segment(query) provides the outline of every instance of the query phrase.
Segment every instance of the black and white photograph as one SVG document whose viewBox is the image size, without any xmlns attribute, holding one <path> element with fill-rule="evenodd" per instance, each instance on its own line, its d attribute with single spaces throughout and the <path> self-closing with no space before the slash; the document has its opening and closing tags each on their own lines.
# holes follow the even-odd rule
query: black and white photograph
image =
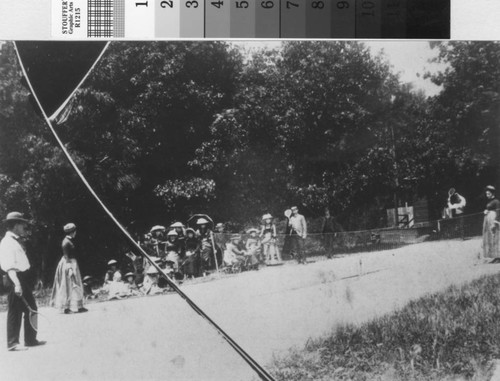
<svg viewBox="0 0 500 381">
<path fill-rule="evenodd" d="M 0 380 L 276 380 L 285 381 L 334 380 L 463 380 L 486 381 L 500 379 L 500 128 L 500 43 L 496 41 L 268 40 L 118 41 L 0 41 L 0 264 L 2 279 L 0 289 Z"/>
</svg>

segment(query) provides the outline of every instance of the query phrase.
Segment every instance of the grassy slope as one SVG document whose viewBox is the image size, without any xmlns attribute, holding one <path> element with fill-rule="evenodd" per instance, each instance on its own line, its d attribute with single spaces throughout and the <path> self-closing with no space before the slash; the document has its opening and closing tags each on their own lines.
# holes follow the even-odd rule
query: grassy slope
<svg viewBox="0 0 500 381">
<path fill-rule="evenodd" d="M 454 286 L 442 293 L 430 295 L 410 303 L 402 309 L 358 327 L 350 326 L 339 327 L 331 337 L 307 343 L 303 350 L 293 350 L 284 358 L 275 359 L 273 365 L 273 373 L 278 380 L 421 380 L 466 379 L 483 380 L 488 378 L 488 361 L 494 358 L 500 358 L 500 275 L 484 277 L 461 287 Z"/>
</svg>

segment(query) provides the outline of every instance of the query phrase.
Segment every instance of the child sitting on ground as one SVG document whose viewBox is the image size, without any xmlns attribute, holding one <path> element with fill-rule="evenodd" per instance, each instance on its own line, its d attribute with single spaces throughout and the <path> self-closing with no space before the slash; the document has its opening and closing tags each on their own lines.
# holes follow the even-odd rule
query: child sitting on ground
<svg viewBox="0 0 500 381">
<path fill-rule="evenodd" d="M 163 292 L 163 289 L 158 286 L 158 281 L 159 277 L 158 270 L 153 266 L 151 266 L 147 269 L 146 274 L 142 288 L 142 292 L 147 295 L 152 295 L 159 294 Z"/>
<path fill-rule="evenodd" d="M 127 286 L 122 280 L 122 276 L 121 274 L 118 270 L 113 277 L 113 281 L 109 283 L 109 291 L 108 300 L 119 299 L 130 296 L 129 295 L 129 291 Z"/>
<path fill-rule="evenodd" d="M 141 294 L 139 288 L 135 282 L 135 278 L 136 278 L 135 274 L 132 272 L 128 272 L 125 276 L 125 285 L 127 286 L 128 290 L 129 296 L 137 296 Z"/>
<path fill-rule="evenodd" d="M 83 278 L 82 284 L 83 282 L 83 287 L 84 295 L 85 299 L 94 299 L 98 297 L 98 292 L 94 292 L 93 287 L 94 289 L 95 282 L 94 278 L 88 275 Z"/>
<path fill-rule="evenodd" d="M 223 258 L 224 262 L 227 266 L 243 266 L 245 262 L 245 257 L 246 251 L 240 250 L 238 246 L 241 240 L 241 236 L 238 234 L 233 234 L 231 237 L 230 242 L 227 243 Z"/>
<path fill-rule="evenodd" d="M 118 263 L 116 260 L 112 259 L 108 262 L 108 269 L 105 276 L 104 281 L 104 287 L 106 290 L 109 289 L 110 284 L 117 281 L 121 281 L 121 273 L 119 269 L 118 268 Z"/>
</svg>

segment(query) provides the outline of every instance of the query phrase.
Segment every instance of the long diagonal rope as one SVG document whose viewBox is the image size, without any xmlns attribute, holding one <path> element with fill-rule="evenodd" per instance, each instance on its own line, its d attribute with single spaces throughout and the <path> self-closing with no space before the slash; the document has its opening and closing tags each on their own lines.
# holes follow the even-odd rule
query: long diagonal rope
<svg viewBox="0 0 500 381">
<path fill-rule="evenodd" d="M 86 74 L 77 85 L 66 99 L 52 115 L 48 116 L 48 119 L 52 121 L 53 120 L 57 117 L 66 106 L 73 96 L 86 80 L 97 64 L 107 49 L 110 43 L 109 41 L 108 41 L 97 58 L 95 60 L 93 64 Z M 25 77 L 28 79 L 25 73 Z"/>
<path fill-rule="evenodd" d="M 93 189 L 70 155 L 54 128 L 50 120 L 47 116 L 33 88 L 22 61 L 16 44 L 14 44 L 21 68 L 31 92 L 47 123 L 54 137 L 71 165 L 87 189 L 97 202 L 135 248 L 148 260 L 151 265 L 155 267 L 164 278 L 172 289 L 182 298 L 186 301 L 189 306 L 212 326 L 258 375 L 262 381 L 275 381 L 275 379 L 255 360 L 247 353 L 219 326 L 178 287 L 175 283 L 152 259 L 132 237 L 114 216 L 112 213 L 102 201 Z M 107 48 L 108 44 L 103 51 Z"/>
</svg>

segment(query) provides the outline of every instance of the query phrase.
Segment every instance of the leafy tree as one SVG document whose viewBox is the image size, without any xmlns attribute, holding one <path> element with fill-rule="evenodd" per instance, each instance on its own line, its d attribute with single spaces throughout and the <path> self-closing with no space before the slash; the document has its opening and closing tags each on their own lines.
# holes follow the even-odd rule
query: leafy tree
<svg viewBox="0 0 500 381">
<path fill-rule="evenodd" d="M 206 138 L 213 114 L 230 102 L 241 63 L 240 54 L 223 43 L 173 43 L 157 42 L 148 44 L 139 43 L 113 44 L 89 82 L 89 86 L 83 89 L 77 98 L 78 110 L 69 120 L 66 138 L 81 154 L 87 154 L 87 165 L 90 169 L 89 176 L 118 213 L 123 213 L 124 220 L 137 221 L 137 227 L 143 229 L 154 221 L 166 223 L 171 219 L 185 217 L 187 213 L 182 204 L 186 202 L 185 189 L 204 180 L 187 165 L 196 149 Z M 161 188 L 170 185 L 172 181 L 184 183 L 177 198 L 174 191 L 169 191 L 170 202 L 166 204 L 153 193 L 155 188 L 162 195 Z"/>
<path fill-rule="evenodd" d="M 451 186 L 461 189 L 469 198 L 470 210 L 483 210 L 483 201 L 478 196 L 486 184 L 498 184 L 500 173 L 500 100 L 500 44 L 496 42 L 477 42 L 458 41 L 446 43 L 433 43 L 432 46 L 440 52 L 437 60 L 448 64 L 448 68 L 442 72 L 430 76 L 434 83 L 443 86 L 443 91 L 431 101 L 433 120 L 427 131 L 433 130 L 432 143 L 438 147 L 439 155 L 434 155 L 432 166 L 444 170 L 434 174 L 433 179 L 441 178 L 436 187 L 439 191 L 444 192 Z"/>
<path fill-rule="evenodd" d="M 20 85 L 20 71 L 12 43 L 4 43 L 0 53 L 0 92 L 2 99 L 0 111 L 0 187 L 3 196 L 0 201 L 0 213 L 4 216 L 8 211 L 16 210 L 26 213 L 34 220 L 31 243 L 33 256 L 32 260 L 40 264 L 36 267 L 43 272 L 50 270 L 60 253 L 58 242 L 62 235 L 61 228 L 67 220 L 81 214 L 77 211 L 87 210 L 88 204 L 78 202 L 84 195 L 62 153 L 55 147 L 44 123 L 35 113 L 32 106 L 28 101 L 28 91 Z"/>
<path fill-rule="evenodd" d="M 184 193 L 182 185 L 179 194 L 170 194 L 177 199 L 176 208 L 165 204 L 153 191 L 158 185 L 174 181 L 192 184 L 200 177 L 188 167 L 187 163 L 206 135 L 214 112 L 228 104 L 241 63 L 239 53 L 225 43 L 113 43 L 99 64 L 69 106 L 69 118 L 56 127 L 72 156 L 103 200 L 121 221 L 134 233 L 142 232 L 155 223 L 169 223 L 175 218 L 186 217 L 182 208 Z M 88 194 L 57 147 L 44 122 L 37 117 L 27 99 L 27 91 L 20 86 L 20 73 L 12 45 L 7 43 L 2 46 L 1 95 L 6 100 L 1 107 L 1 116 L 7 123 L 1 123 L 1 138 L 0 186 L 7 196 L 0 205 L 4 211 L 14 209 L 29 212 L 36 221 L 34 237 L 49 275 L 60 255 L 61 226 L 70 220 L 79 226 L 80 247 L 86 255 L 81 259 L 83 271 L 102 271 L 108 258 L 122 255 L 127 246 L 117 230 Z"/>
<path fill-rule="evenodd" d="M 234 204 L 226 210 L 235 216 L 238 209 L 243 220 L 253 211 L 264 212 L 269 209 L 276 214 L 292 203 L 300 203 L 310 215 L 316 215 L 327 205 L 346 213 L 361 209 L 367 205 L 356 204 L 370 190 L 377 188 L 374 197 L 382 196 L 385 189 L 379 185 L 385 181 L 388 162 L 376 168 L 360 165 L 360 160 L 383 138 L 384 124 L 391 93 L 398 89 L 398 81 L 390 72 L 388 65 L 380 57 L 373 58 L 365 46 L 357 43 L 332 42 L 285 42 L 282 49 L 265 53 L 259 52 L 248 61 L 233 107 L 218 115 L 211 128 L 211 140 L 203 144 L 192 164 L 217 175 L 216 184 L 224 183 L 222 200 L 232 199 Z"/>
<path fill-rule="evenodd" d="M 442 207 L 448 188 L 453 186 L 467 197 L 470 212 L 484 207 L 479 195 L 484 184 L 498 185 L 499 157 L 500 50 L 498 42 L 466 42 L 432 43 L 448 69 L 429 77 L 444 90 L 432 99 L 400 82 L 383 56 L 373 56 L 361 42 L 284 42 L 280 48 L 249 53 L 223 42 L 154 43 L 114 42 L 67 109 L 69 117 L 55 127 L 70 153 L 105 203 L 133 234 L 143 234 L 152 224 L 166 224 L 198 212 L 206 212 L 217 220 L 231 221 L 235 227 L 257 223 L 261 214 L 269 212 L 278 217 L 290 204 L 298 204 L 308 217 L 319 216 L 328 205 L 346 230 L 386 226 L 385 209 L 394 207 L 394 195 L 400 203 L 427 196 L 436 212 Z M 88 194 L 55 143 L 44 122 L 36 114 L 20 81 L 20 73 L 12 43 L 3 43 L 0 52 L 0 193 L 0 214 L 16 209 L 30 214 L 35 220 L 32 243 L 48 280 L 60 255 L 61 226 L 70 220 L 79 225 L 83 272 L 102 272 L 107 260 L 129 249 L 121 235 Z"/>
<path fill-rule="evenodd" d="M 215 179 L 217 200 L 211 207 L 216 217 L 225 220 L 235 220 L 241 223 L 269 211 L 275 214 L 284 206 L 283 191 L 286 187 L 288 174 L 283 148 L 284 143 L 278 125 L 280 118 L 282 98 L 282 78 L 276 64 L 279 59 L 279 51 L 259 51 L 254 54 L 243 70 L 238 90 L 230 107 L 217 114 L 210 128 L 211 137 L 198 148 L 196 157 L 189 164 Z"/>
</svg>

